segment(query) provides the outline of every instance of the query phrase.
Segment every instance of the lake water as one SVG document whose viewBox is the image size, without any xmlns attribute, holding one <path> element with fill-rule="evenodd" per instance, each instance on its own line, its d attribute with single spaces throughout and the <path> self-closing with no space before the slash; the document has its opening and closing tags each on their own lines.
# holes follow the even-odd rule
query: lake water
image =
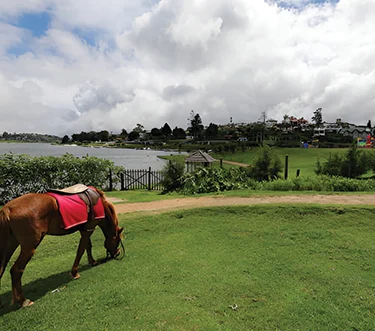
<svg viewBox="0 0 375 331">
<path fill-rule="evenodd" d="M 142 150 L 129 149 L 111 148 L 102 148 L 59 145 L 53 145 L 45 143 L 0 143 L 0 154 L 3 154 L 11 152 L 15 154 L 27 154 L 33 156 L 61 156 L 67 153 L 80 157 L 88 155 L 111 160 L 117 165 L 123 166 L 127 169 L 147 169 L 150 167 L 154 170 L 161 170 L 167 162 L 157 157 L 174 154 L 178 154 L 178 152 L 166 151 Z"/>
</svg>

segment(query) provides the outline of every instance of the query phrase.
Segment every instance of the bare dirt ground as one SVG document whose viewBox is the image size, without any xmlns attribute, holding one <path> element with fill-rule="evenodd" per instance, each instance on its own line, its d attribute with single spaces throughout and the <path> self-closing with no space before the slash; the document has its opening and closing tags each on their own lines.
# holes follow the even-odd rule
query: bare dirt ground
<svg viewBox="0 0 375 331">
<path fill-rule="evenodd" d="M 246 197 L 225 197 L 221 196 L 207 197 L 193 197 L 151 202 L 135 203 L 128 203 L 122 200 L 111 198 L 106 198 L 110 201 L 114 203 L 117 213 L 146 212 L 151 212 L 155 213 L 174 210 L 187 209 L 203 207 L 239 205 L 272 204 L 288 204 L 292 205 L 305 204 L 314 204 L 337 205 L 341 206 L 350 205 L 375 205 L 375 194 L 341 195 L 322 195 L 317 194 L 313 195 L 298 195 L 276 196 Z"/>
<path fill-rule="evenodd" d="M 221 162 L 225 163 L 241 167 L 247 167 L 250 165 L 248 164 L 242 163 L 231 161 L 224 160 Z"/>
</svg>

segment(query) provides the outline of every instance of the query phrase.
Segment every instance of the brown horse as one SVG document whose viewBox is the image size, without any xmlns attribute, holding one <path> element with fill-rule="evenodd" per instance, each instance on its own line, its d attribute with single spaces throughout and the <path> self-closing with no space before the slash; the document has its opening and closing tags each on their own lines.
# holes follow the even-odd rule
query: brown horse
<svg viewBox="0 0 375 331">
<path fill-rule="evenodd" d="M 99 194 L 103 204 L 105 214 L 105 218 L 95 220 L 90 232 L 84 228 L 84 224 L 76 226 L 66 230 L 62 227 L 62 221 L 55 198 L 47 194 L 39 193 L 29 193 L 14 199 L 4 205 L 0 213 L 0 280 L 11 257 L 14 252 L 19 245 L 21 246 L 20 253 L 17 259 L 11 269 L 12 289 L 12 304 L 17 303 L 24 307 L 32 305 L 32 301 L 25 298 L 21 285 L 21 278 L 27 264 L 32 257 L 36 249 L 46 234 L 53 235 L 64 235 L 79 231 L 81 236 L 75 260 L 71 270 L 71 275 L 75 279 L 79 278 L 78 266 L 85 249 L 87 252 L 88 260 L 90 265 L 97 264 L 92 255 L 92 246 L 90 237 L 95 226 L 99 225 L 105 237 L 105 241 L 104 245 L 108 253 L 113 257 L 120 255 L 119 245 L 121 241 L 123 228 L 118 227 L 118 219 L 113 205 L 107 201 L 102 191 L 95 189 Z"/>
</svg>

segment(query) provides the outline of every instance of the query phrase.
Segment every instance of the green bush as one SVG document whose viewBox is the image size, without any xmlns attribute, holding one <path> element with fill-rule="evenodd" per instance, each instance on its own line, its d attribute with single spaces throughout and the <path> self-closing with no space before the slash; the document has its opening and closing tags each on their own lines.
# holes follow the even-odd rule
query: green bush
<svg viewBox="0 0 375 331">
<path fill-rule="evenodd" d="M 315 191 L 334 192 L 332 191 L 341 192 L 375 192 L 375 179 L 356 179 L 332 176 L 327 176 L 321 175 L 323 176 L 309 178 L 309 177 L 289 179 L 287 180 L 279 179 L 270 182 L 266 181 L 261 182 L 257 189 L 276 191 Z"/>
<path fill-rule="evenodd" d="M 163 186 L 163 193 L 179 190 L 182 187 L 181 180 L 182 175 L 183 177 L 185 166 L 184 162 L 180 161 L 169 161 L 164 167 L 164 177 L 161 181 L 161 185 Z"/>
<path fill-rule="evenodd" d="M 259 181 L 268 180 L 266 181 L 273 180 L 279 178 L 279 175 L 282 169 L 282 164 L 279 156 L 275 154 L 269 146 L 265 145 L 260 149 L 260 153 L 255 159 L 251 167 L 246 168 L 248 175 L 252 178 Z"/>
<path fill-rule="evenodd" d="M 12 199 L 23 194 L 31 192 L 44 192 L 50 188 L 64 188 L 79 183 L 104 189 L 108 188 L 109 174 L 111 169 L 114 186 L 119 182 L 119 174 L 124 168 L 116 165 L 110 160 L 102 159 L 92 156 L 88 156 L 80 158 L 70 154 L 66 154 L 61 157 L 46 156 L 36 157 L 32 157 L 28 155 L 17 155 L 9 153 L 0 155 L 0 203 L 3 204 Z"/>
<path fill-rule="evenodd" d="M 353 145 L 348 151 L 345 155 L 337 154 L 332 154 L 328 160 L 321 165 L 320 160 L 317 161 L 317 166 L 315 171 L 318 175 L 322 174 L 332 176 L 340 176 L 350 178 L 356 178 L 366 173 L 372 167 L 373 161 L 373 155 L 358 149 L 356 145 Z"/>
<path fill-rule="evenodd" d="M 184 173 L 178 180 L 176 175 L 175 180 L 179 184 L 171 190 L 177 190 L 186 194 L 197 194 L 245 189 L 275 191 L 318 191 L 331 192 L 335 191 L 346 192 L 358 191 L 365 192 L 375 192 L 375 179 L 357 179 L 323 175 L 315 177 L 300 177 L 286 180 L 282 179 L 258 181 L 248 176 L 246 171 L 242 168 L 199 168 L 191 173 Z"/>
<path fill-rule="evenodd" d="M 205 168 L 199 168 L 195 171 L 191 173 L 186 173 L 181 179 L 182 188 L 181 191 L 188 194 L 194 194 L 214 192 L 237 189 L 249 188 L 255 185 L 254 181 L 247 176 L 245 172 L 237 168 L 215 168 L 207 167 Z"/>
</svg>

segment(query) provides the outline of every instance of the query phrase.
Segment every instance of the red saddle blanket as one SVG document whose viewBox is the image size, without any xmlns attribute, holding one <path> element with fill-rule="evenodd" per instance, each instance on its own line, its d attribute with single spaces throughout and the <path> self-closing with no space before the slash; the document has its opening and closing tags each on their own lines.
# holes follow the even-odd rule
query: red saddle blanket
<svg viewBox="0 0 375 331">
<path fill-rule="evenodd" d="M 60 213 L 63 221 L 63 226 L 65 230 L 78 225 L 88 222 L 87 204 L 77 195 L 62 195 L 50 192 L 45 193 L 54 197 L 57 201 L 59 208 Z M 94 215 L 95 219 L 100 219 L 105 217 L 104 207 L 100 198 L 97 204 L 93 207 Z"/>
</svg>

